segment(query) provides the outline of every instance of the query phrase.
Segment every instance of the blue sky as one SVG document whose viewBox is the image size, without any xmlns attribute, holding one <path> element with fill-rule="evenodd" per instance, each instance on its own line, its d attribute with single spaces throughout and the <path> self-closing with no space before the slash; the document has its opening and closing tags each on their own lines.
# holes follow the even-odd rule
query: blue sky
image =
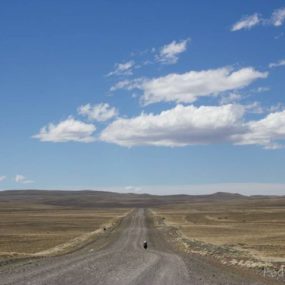
<svg viewBox="0 0 285 285">
<path fill-rule="evenodd" d="M 261 193 L 285 193 L 285 173 L 284 169 L 285 153 L 285 102 L 284 97 L 285 51 L 285 1 L 277 1 L 165 1 L 68 1 L 6 1 L 1 4 L 0 15 L 0 97 L 0 189 L 26 188 L 75 189 L 88 188 L 127 191 L 150 191 L 157 188 L 161 194 L 166 186 L 168 193 L 194 191 L 193 185 L 224 185 L 221 190 L 238 191 L 237 185 L 241 185 L 241 192 L 257 193 L 259 188 Z"/>
</svg>

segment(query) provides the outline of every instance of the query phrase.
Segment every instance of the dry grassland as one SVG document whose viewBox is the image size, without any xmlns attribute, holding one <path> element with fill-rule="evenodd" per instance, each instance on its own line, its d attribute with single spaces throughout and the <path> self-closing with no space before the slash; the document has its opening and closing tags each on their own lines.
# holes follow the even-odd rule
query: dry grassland
<svg viewBox="0 0 285 285">
<path fill-rule="evenodd" d="M 184 205 L 168 206 L 153 209 L 153 212 L 157 218 L 158 223 L 160 227 L 168 227 L 175 231 L 177 239 L 184 244 L 186 250 L 197 252 L 204 255 L 212 255 L 222 260 L 223 263 L 239 264 L 248 267 L 280 266 L 285 264 L 285 198 L 273 198 L 271 199 L 254 199 L 217 202 L 219 201 L 206 202 L 188 203 Z"/>
<path fill-rule="evenodd" d="M 128 212 L 130 209 L 110 208 L 96 208 L 92 209 L 84 208 L 74 208 L 40 205 L 41 204 L 34 205 L 22 204 L 0 203 L 0 259 L 11 257 L 40 255 L 55 254 L 75 247 L 89 239 L 94 238 L 98 232 L 102 231 L 103 227 L 109 227 L 114 226 L 117 220 Z"/>
</svg>

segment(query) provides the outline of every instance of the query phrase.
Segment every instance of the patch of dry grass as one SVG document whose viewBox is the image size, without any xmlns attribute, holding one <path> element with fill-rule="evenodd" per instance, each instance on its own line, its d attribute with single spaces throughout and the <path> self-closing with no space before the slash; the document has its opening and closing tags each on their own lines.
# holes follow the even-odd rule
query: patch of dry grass
<svg viewBox="0 0 285 285">
<path fill-rule="evenodd" d="M 186 239 L 216 246 L 222 248 L 226 248 L 235 253 L 240 252 L 240 258 L 251 257 L 266 262 L 280 262 L 284 264 L 285 260 L 285 198 L 275 198 L 273 199 L 254 199 L 218 202 L 218 201 L 190 203 L 183 205 L 167 206 L 153 209 L 154 214 L 161 218 L 165 225 L 176 228 L 182 237 Z"/>
<path fill-rule="evenodd" d="M 15 205 L 7 203 L 0 203 L 0 257 L 20 256 L 31 255 L 40 252 L 44 252 L 60 245 L 72 245 L 82 242 L 91 237 L 90 232 L 94 235 L 98 229 L 102 229 L 105 226 L 109 226 L 119 218 L 127 213 L 130 209 L 110 208 L 96 208 L 92 209 L 84 208 L 74 208 L 40 205 Z M 63 246 L 66 250 L 67 246 Z"/>
</svg>

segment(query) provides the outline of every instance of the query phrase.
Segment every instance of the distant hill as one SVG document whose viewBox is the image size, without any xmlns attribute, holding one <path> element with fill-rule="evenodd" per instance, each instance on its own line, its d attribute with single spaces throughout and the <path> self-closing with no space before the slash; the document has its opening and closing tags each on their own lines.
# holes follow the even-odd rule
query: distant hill
<svg viewBox="0 0 285 285">
<path fill-rule="evenodd" d="M 246 199 L 249 197 L 238 193 L 234 193 L 220 192 L 216 192 L 216 193 L 208 195 L 207 194 L 208 198 L 224 200 L 233 199 Z"/>
<path fill-rule="evenodd" d="M 218 192 L 210 195 L 160 195 L 126 193 L 120 193 L 104 191 L 95 191 L 91 190 L 73 191 L 51 190 L 7 190 L 5 191 L 0 191 L 0 204 L 9 203 L 25 205 L 25 204 L 48 205 L 67 207 L 88 207 L 86 208 L 95 207 L 149 207 L 177 203 L 202 202 L 200 203 L 209 202 L 240 201 L 251 201 L 254 199 L 258 200 L 267 199 L 274 199 L 274 196 L 254 196 L 250 197 L 235 193 Z"/>
</svg>

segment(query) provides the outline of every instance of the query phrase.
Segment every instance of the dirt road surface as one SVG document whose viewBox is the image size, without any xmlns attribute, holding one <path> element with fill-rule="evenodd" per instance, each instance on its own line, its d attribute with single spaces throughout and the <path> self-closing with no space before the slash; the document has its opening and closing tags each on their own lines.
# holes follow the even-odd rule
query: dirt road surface
<svg viewBox="0 0 285 285">
<path fill-rule="evenodd" d="M 57 285 L 112 284 L 124 285 L 131 284 L 139 285 L 144 284 L 150 285 L 157 284 L 169 285 L 180 284 L 237 284 L 241 285 L 275 284 L 259 277 L 232 271 L 224 267 L 209 262 L 202 257 L 179 254 L 166 242 L 161 234 L 148 222 L 144 209 L 138 209 L 124 219 L 117 231 L 108 232 L 96 241 L 73 253 L 57 257 L 51 257 L 25 261 L 7 266 L 0 267 L 0 284 L 34 285 L 43 284 Z M 147 250 L 143 249 L 143 240 L 148 240 L 149 247 Z"/>
</svg>

